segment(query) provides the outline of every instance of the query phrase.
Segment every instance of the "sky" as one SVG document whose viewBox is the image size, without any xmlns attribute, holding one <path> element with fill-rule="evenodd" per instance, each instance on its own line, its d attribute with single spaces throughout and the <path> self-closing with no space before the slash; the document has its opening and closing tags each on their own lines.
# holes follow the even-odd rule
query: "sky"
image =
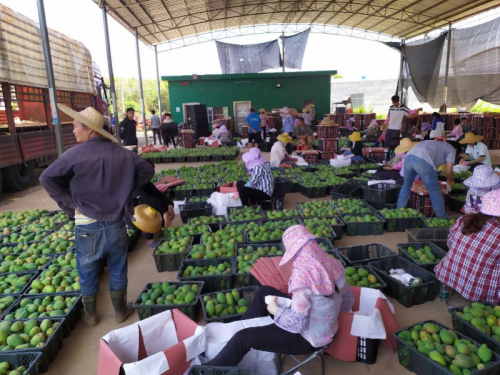
<svg viewBox="0 0 500 375">
<path fill-rule="evenodd" d="M 348 37 L 319 34 L 310 34 L 305 53 L 302 70 L 310 71 L 321 70 L 337 70 L 346 80 L 378 79 L 398 78 L 399 70 L 399 54 L 381 43 Z M 109 77 L 104 37 L 102 11 L 92 0 L 45 0 L 45 10 L 48 26 L 53 29 L 81 42 L 89 49 L 94 60 L 99 66 L 105 77 Z M 159 65 L 160 75 L 221 74 L 215 42 L 208 42 L 192 46 L 165 52 L 159 53 Z M 114 73 L 115 77 L 132 78 L 138 75 L 135 41 L 135 37 L 112 18 L 108 17 Z M 0 3 L 38 22 L 38 16 L 36 0 L 0 0 Z M 143 78 L 156 78 L 154 49 L 140 42 L 141 65 Z M 276 39 L 279 34 L 266 34 L 231 38 L 225 41 L 232 43 L 241 44 L 258 43 Z"/>
</svg>

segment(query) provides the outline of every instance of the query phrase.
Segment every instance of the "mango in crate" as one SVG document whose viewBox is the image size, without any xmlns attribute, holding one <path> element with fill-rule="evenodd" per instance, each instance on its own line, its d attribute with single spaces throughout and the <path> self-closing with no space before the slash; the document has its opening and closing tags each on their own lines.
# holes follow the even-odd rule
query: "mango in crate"
<svg viewBox="0 0 500 375">
<path fill-rule="evenodd" d="M 222 318 L 227 316 L 240 315 L 245 313 L 251 301 L 248 297 L 246 298 L 240 294 L 241 289 L 236 289 L 223 293 L 215 293 L 203 296 L 203 301 L 208 318 Z"/>
<path fill-rule="evenodd" d="M 179 305 L 195 303 L 200 290 L 199 284 L 172 284 L 168 282 L 147 284 L 149 285 L 147 287 L 141 294 L 134 305 L 138 306 L 165 305 Z"/>
<path fill-rule="evenodd" d="M 415 250 L 412 246 L 409 246 L 407 250 L 408 253 L 417 263 L 422 264 L 436 264 L 438 263 L 442 260 L 438 258 L 432 253 L 430 246 L 424 246 L 423 248 Z"/>
<path fill-rule="evenodd" d="M 253 265 L 260 257 L 265 256 L 282 256 L 283 254 L 279 247 L 274 245 L 270 246 L 265 246 L 250 245 L 238 248 L 237 253 L 236 259 L 237 271 L 238 274 L 248 274 Z"/>
<path fill-rule="evenodd" d="M 161 242 L 160 243 L 155 250 L 154 254 L 172 254 L 183 253 L 187 252 L 189 246 L 190 246 L 193 237 L 187 236 L 189 237 L 182 237 L 174 238 L 170 240 L 166 240 Z"/>
<path fill-rule="evenodd" d="M 197 277 L 208 276 L 225 275 L 229 275 L 232 273 L 231 264 L 227 262 L 222 262 L 217 265 L 211 265 L 207 267 L 188 265 L 181 273 L 183 277 Z"/>
<path fill-rule="evenodd" d="M 348 285 L 362 287 L 371 287 L 373 288 L 382 286 L 377 278 L 374 274 L 370 274 L 368 270 L 362 267 L 354 268 L 356 267 L 348 267 L 345 269 L 346 277 L 346 281 Z"/>
</svg>

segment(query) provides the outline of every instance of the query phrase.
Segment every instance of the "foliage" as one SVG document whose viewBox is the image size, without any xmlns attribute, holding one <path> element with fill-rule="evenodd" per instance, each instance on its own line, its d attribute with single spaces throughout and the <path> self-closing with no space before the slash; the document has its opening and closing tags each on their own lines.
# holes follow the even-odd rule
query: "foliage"
<svg viewBox="0 0 500 375">
<path fill-rule="evenodd" d="M 500 113 L 500 107 L 499 105 L 495 105 L 481 100 L 478 100 L 476 104 L 473 108 L 471 108 L 470 112 L 475 113 Z"/>
<path fill-rule="evenodd" d="M 376 117 L 377 120 L 382 119 L 386 119 L 387 117 L 387 115 L 385 114 L 377 114 Z"/>
<path fill-rule="evenodd" d="M 365 108 L 364 105 L 362 105 L 358 107 L 353 109 L 353 113 L 358 114 L 363 114 L 367 113 Z"/>
<path fill-rule="evenodd" d="M 337 74 L 332 78 L 337 79 L 342 79 L 343 77 L 343 75 L 339 74 Z"/>
</svg>

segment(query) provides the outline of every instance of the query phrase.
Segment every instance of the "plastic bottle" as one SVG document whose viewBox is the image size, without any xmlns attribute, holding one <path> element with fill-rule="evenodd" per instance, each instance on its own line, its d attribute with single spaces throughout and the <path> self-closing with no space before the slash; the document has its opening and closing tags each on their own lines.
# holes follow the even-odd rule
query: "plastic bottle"
<svg viewBox="0 0 500 375">
<path fill-rule="evenodd" d="M 447 301 L 447 300 L 449 296 L 449 292 L 448 292 L 444 283 L 441 283 L 441 287 L 440 289 L 439 296 L 440 300 L 444 302 Z"/>
</svg>

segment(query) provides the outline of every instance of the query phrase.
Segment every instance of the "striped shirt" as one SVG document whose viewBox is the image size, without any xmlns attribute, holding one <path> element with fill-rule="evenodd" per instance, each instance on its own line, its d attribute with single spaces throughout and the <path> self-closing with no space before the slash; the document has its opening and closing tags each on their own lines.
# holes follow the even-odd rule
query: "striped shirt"
<svg viewBox="0 0 500 375">
<path fill-rule="evenodd" d="M 91 224 L 96 222 L 98 220 L 93 219 L 82 214 L 80 213 L 76 213 L 75 211 L 75 225 L 79 226 L 80 225 L 86 225 Z"/>
<path fill-rule="evenodd" d="M 249 181 L 253 188 L 261 191 L 270 196 L 272 196 L 274 188 L 274 178 L 270 168 L 268 164 L 261 164 L 254 167 L 252 173 L 250 181 Z"/>
<path fill-rule="evenodd" d="M 401 130 L 401 127 L 403 119 L 409 114 L 410 110 L 408 107 L 404 106 L 397 107 L 391 106 L 388 113 L 388 117 L 389 115 L 390 117 L 388 129 L 395 130 Z"/>
</svg>

